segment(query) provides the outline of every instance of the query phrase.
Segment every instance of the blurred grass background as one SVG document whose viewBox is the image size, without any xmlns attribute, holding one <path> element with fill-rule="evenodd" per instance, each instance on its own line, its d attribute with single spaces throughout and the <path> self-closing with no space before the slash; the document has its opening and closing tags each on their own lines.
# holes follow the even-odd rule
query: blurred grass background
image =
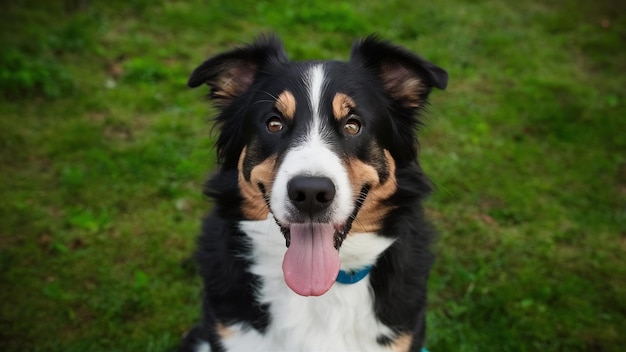
<svg viewBox="0 0 626 352">
<path fill-rule="evenodd" d="M 203 59 L 270 31 L 281 35 L 292 59 L 346 59 L 352 40 L 373 32 L 409 48 L 450 71 L 449 90 L 434 93 L 426 127 L 421 133 L 422 163 L 438 189 L 426 205 L 442 234 L 435 248 L 438 258 L 430 283 L 428 347 L 433 351 L 622 351 L 626 343 L 626 69 L 626 7 L 621 1 L 514 1 L 482 0 L 322 2 L 318 0 L 230 1 L 171 0 L 55 1 L 3 0 L 0 15 L 0 341 L 2 351 L 173 351 L 182 333 L 199 318 L 200 284 L 194 271 L 183 264 L 193 250 L 200 219 L 211 206 L 200 194 L 203 182 L 216 161 L 204 90 L 189 91 L 185 86 L 188 75 Z"/>
</svg>

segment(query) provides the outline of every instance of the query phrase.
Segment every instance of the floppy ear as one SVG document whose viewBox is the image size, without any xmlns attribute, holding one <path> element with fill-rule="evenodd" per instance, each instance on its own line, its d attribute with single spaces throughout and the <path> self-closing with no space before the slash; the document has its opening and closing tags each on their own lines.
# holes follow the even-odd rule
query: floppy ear
<svg viewBox="0 0 626 352">
<path fill-rule="evenodd" d="M 369 36 L 363 40 L 356 42 L 352 48 L 350 60 L 374 71 L 379 77 L 384 88 L 391 96 L 405 107 L 410 108 L 417 108 L 423 106 L 426 98 L 433 87 L 445 90 L 448 80 L 448 76 L 446 71 L 410 52 L 405 49 L 381 40 L 374 36 Z"/>
<path fill-rule="evenodd" d="M 283 63 L 288 61 L 281 42 L 276 36 L 260 36 L 251 44 L 210 58 L 194 70 L 188 81 L 188 86 L 194 88 L 204 83 L 210 87 L 210 96 L 219 107 L 223 108 L 231 104 L 233 100 L 245 92 L 253 83 L 257 73 L 260 69 L 272 63 Z"/>
</svg>

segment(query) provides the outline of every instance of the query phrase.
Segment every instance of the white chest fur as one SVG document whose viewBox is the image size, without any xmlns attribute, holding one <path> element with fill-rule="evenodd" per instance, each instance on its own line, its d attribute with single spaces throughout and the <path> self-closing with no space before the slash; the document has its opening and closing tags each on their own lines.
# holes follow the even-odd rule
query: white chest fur
<svg viewBox="0 0 626 352">
<path fill-rule="evenodd" d="M 259 301 L 269 305 L 270 323 L 263 336 L 253 329 L 245 329 L 240 325 L 229 326 L 229 330 L 234 333 L 223 341 L 228 351 L 392 351 L 389 347 L 380 346 L 375 340 L 379 335 L 391 336 L 393 332 L 375 318 L 373 307 L 373 294 L 369 284 L 369 277 L 355 284 L 346 285 L 337 283 L 324 295 L 317 297 L 303 297 L 296 294 L 285 284 L 281 267 L 286 248 L 282 234 L 271 216 L 265 221 L 241 222 L 241 229 L 250 236 L 253 255 L 252 272 L 261 277 L 264 284 L 257 294 Z M 344 241 L 340 253 L 343 270 L 357 269 L 367 265 L 372 265 L 380 254 L 393 243 L 393 240 L 372 234 L 364 233 L 350 236 Z"/>
</svg>

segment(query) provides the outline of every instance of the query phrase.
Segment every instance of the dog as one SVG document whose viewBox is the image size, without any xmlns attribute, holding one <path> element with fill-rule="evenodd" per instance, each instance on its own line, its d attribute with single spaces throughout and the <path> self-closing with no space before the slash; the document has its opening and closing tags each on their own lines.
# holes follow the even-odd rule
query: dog
<svg viewBox="0 0 626 352">
<path fill-rule="evenodd" d="M 349 61 L 289 61 L 277 36 L 265 35 L 248 44 L 208 59 L 193 71 L 187 84 L 192 87 L 208 84 L 210 98 L 218 109 L 219 135 L 216 142 L 218 170 L 207 183 L 204 193 L 214 200 L 214 210 L 204 219 L 196 257 L 204 286 L 202 320 L 182 339 L 180 351 L 420 351 L 424 345 L 428 274 L 435 258 L 429 247 L 436 233 L 425 217 L 422 202 L 432 188 L 419 165 L 416 131 L 432 88 L 446 89 L 448 76 L 444 70 L 401 47 L 371 35 L 352 44 Z"/>
</svg>

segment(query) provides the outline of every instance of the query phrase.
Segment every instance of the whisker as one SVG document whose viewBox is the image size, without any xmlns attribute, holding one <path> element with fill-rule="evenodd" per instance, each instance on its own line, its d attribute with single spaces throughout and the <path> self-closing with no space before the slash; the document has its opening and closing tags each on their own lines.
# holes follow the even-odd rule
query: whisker
<svg viewBox="0 0 626 352">
<path fill-rule="evenodd" d="M 254 105 L 260 103 L 274 103 L 274 101 L 270 100 L 258 100 L 252 103 L 252 105 Z"/>
<path fill-rule="evenodd" d="M 269 92 L 265 91 L 266 90 L 252 90 L 252 92 L 256 92 L 263 93 L 269 96 L 274 99 L 274 101 L 278 100 L 278 97 L 275 96 Z"/>
</svg>

